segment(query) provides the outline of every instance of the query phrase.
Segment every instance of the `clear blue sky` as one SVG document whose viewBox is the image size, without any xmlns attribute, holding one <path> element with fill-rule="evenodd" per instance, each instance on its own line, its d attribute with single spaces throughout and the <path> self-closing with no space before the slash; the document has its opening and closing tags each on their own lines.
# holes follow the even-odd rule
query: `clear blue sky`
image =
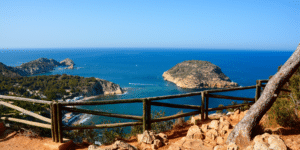
<svg viewBox="0 0 300 150">
<path fill-rule="evenodd" d="M 168 48 L 189 48 L 212 49 L 246 49 L 269 50 L 295 50 L 300 40 L 300 1 L 280 0 L 87 0 L 33 0 L 0 0 L 0 48 L 10 49 L 15 48 L 53 48 L 96 47 L 105 48 L 109 47 Z"/>
</svg>

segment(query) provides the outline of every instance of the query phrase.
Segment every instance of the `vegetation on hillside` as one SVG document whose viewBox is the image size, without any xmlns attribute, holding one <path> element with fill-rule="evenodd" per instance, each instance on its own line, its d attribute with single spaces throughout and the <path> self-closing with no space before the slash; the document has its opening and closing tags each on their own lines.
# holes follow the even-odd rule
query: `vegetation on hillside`
<svg viewBox="0 0 300 150">
<path fill-rule="evenodd" d="M 63 74 L 64 75 L 49 75 L 26 77 L 16 77 L 12 78 L 3 76 L 0 76 L 0 94 L 6 94 L 20 96 L 28 97 L 36 99 L 46 98 L 42 96 L 45 95 L 47 100 L 54 100 L 60 98 L 64 98 L 64 96 L 71 96 L 71 94 L 81 94 L 87 89 L 91 87 L 97 81 L 94 77 L 88 78 Z"/>
<path fill-rule="evenodd" d="M 268 125 L 266 126 L 276 126 L 277 124 L 284 127 L 298 127 L 300 122 L 299 118 L 300 114 L 298 114 L 300 109 L 300 68 L 297 69 L 297 70 L 292 76 L 289 80 L 289 81 L 281 88 L 290 90 L 292 92 L 281 91 L 278 97 L 270 109 L 267 113 L 268 119 Z M 278 69 L 279 70 L 281 66 L 279 66 Z"/>
</svg>

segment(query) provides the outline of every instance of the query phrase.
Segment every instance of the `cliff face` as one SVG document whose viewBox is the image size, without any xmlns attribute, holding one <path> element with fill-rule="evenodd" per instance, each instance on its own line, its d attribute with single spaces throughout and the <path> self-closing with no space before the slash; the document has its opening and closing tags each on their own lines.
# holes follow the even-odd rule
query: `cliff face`
<svg viewBox="0 0 300 150">
<path fill-rule="evenodd" d="M 104 95 L 117 94 L 122 94 L 123 92 L 122 88 L 119 85 L 109 81 L 97 78 L 96 77 L 97 83 L 98 81 L 101 86 L 102 86 L 103 92 Z"/>
<path fill-rule="evenodd" d="M 96 82 L 93 82 L 91 86 L 87 87 L 83 87 L 84 94 L 88 96 L 103 95 L 101 94 L 105 95 L 122 94 L 123 92 L 122 88 L 119 85 L 109 81 L 97 78 L 96 77 Z"/>
<path fill-rule="evenodd" d="M 163 73 L 163 76 L 165 80 L 175 83 L 178 86 L 182 88 L 198 89 L 205 88 L 225 88 L 234 87 L 238 86 L 238 84 L 233 82 L 223 73 L 219 67 L 207 61 L 204 61 L 192 60 L 190 61 L 185 61 L 176 65 L 169 70 Z"/>
</svg>

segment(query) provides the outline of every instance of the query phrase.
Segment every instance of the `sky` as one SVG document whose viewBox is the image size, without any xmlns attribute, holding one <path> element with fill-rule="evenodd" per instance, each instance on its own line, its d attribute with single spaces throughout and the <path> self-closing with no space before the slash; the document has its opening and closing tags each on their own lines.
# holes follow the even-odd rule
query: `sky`
<svg viewBox="0 0 300 150">
<path fill-rule="evenodd" d="M 185 48 L 208 49 L 243 49 L 266 50 L 295 50 L 300 41 L 300 1 L 282 0 L 165 0 L 81 0 L 11 0 L 0 0 L 0 49 L 27 48 L 144 48 Z"/>
</svg>

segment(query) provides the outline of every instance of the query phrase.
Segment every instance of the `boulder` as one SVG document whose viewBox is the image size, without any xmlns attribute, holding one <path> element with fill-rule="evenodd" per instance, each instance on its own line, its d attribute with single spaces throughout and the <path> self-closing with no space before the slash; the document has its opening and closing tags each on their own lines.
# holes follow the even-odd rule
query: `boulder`
<svg viewBox="0 0 300 150">
<path fill-rule="evenodd" d="M 226 150 L 226 147 L 222 145 L 219 145 L 215 146 L 213 150 Z"/>
<path fill-rule="evenodd" d="M 229 116 L 234 114 L 234 112 L 229 112 L 225 115 Z"/>
<path fill-rule="evenodd" d="M 218 130 L 219 126 L 219 121 L 218 120 L 214 120 L 210 122 L 209 127 L 209 128 Z"/>
<path fill-rule="evenodd" d="M 140 149 L 157 149 L 162 146 L 167 144 L 168 140 L 167 135 L 163 133 L 156 134 L 152 131 L 145 130 L 143 134 L 138 134 L 137 136 Z"/>
<path fill-rule="evenodd" d="M 142 142 L 148 144 L 152 144 L 155 139 L 157 139 L 156 136 L 156 135 L 153 131 L 145 130 L 139 142 L 139 143 Z"/>
<path fill-rule="evenodd" d="M 203 141 L 196 139 L 188 139 L 184 137 L 180 140 L 176 142 L 171 144 L 168 149 L 169 150 L 186 150 L 184 149 L 193 150 L 211 150 L 213 149 L 207 146 L 204 146 L 204 145 Z"/>
<path fill-rule="evenodd" d="M 270 150 L 267 145 L 263 142 L 262 141 L 259 141 L 255 142 L 253 149 L 254 150 Z"/>
<path fill-rule="evenodd" d="M 287 150 L 287 148 L 285 144 L 281 138 L 277 135 L 270 135 L 269 133 L 265 133 L 262 135 L 258 135 L 253 139 L 253 143 L 250 145 L 256 150 L 260 149 L 264 149 L 268 150 L 270 149 L 277 150 Z"/>
<path fill-rule="evenodd" d="M 123 141 L 119 140 L 115 142 L 111 147 L 112 149 L 110 150 L 137 150 L 137 148 L 132 146 L 129 144 Z"/>
<path fill-rule="evenodd" d="M 154 150 L 159 148 L 159 147 L 163 146 L 163 144 L 161 140 L 157 139 L 156 138 L 153 142 L 153 144 L 151 144 L 151 148 Z"/>
<path fill-rule="evenodd" d="M 216 139 L 217 144 L 219 145 L 224 144 L 224 138 L 220 136 L 219 135 Z"/>
<path fill-rule="evenodd" d="M 137 148 L 123 141 L 119 140 L 117 141 L 113 144 L 110 146 L 103 148 L 98 147 L 94 145 L 90 145 L 88 148 L 88 150 L 137 150 Z"/>
<path fill-rule="evenodd" d="M 216 129 L 211 129 L 207 131 L 205 135 L 206 139 L 215 140 L 218 135 L 218 133 Z"/>
<path fill-rule="evenodd" d="M 204 136 L 201 130 L 197 125 L 194 125 L 190 127 L 187 133 L 186 138 L 189 139 L 202 139 L 200 140 L 204 139 Z"/>
<path fill-rule="evenodd" d="M 207 132 L 209 129 L 207 124 L 202 124 L 201 129 L 203 132 Z"/>
<path fill-rule="evenodd" d="M 231 144 L 230 142 L 227 146 L 227 150 L 239 150 L 239 148 L 236 144 L 231 142 Z"/>
<path fill-rule="evenodd" d="M 165 144 L 168 142 L 168 138 L 166 134 L 162 133 L 157 134 L 158 137 L 160 137 L 160 140 L 161 138 L 164 144 Z"/>
</svg>

